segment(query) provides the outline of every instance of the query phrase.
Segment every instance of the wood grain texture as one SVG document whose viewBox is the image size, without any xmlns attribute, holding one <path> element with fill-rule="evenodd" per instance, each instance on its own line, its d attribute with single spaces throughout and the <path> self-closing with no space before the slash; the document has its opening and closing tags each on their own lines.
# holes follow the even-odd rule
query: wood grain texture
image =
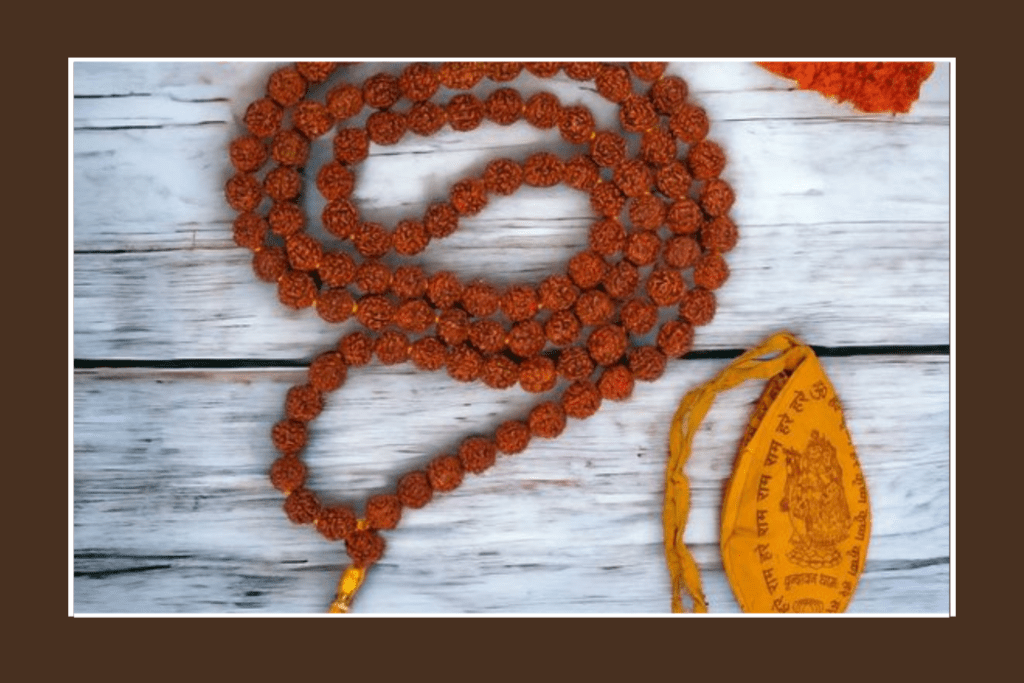
<svg viewBox="0 0 1024 683">
<path fill-rule="evenodd" d="M 713 119 L 712 137 L 731 152 L 725 177 L 739 190 L 733 216 L 742 229 L 741 242 L 730 258 L 731 282 L 721 293 L 721 312 L 697 342 L 698 348 L 737 348 L 754 344 L 781 321 L 820 345 L 948 344 L 949 328 L 948 117 L 937 116 L 941 88 L 908 117 L 867 117 L 833 106 L 816 94 L 786 92 L 781 79 L 756 74 L 756 83 L 772 82 L 774 90 L 740 90 L 736 82 L 758 68 L 736 62 L 708 69 L 736 89 L 703 93 L 699 77 L 693 94 Z M 275 313 L 283 323 L 255 337 L 236 333 L 276 309 L 272 288 L 254 281 L 246 254 L 232 247 L 229 210 L 220 191 L 230 172 L 223 153 L 244 107 L 211 86 L 185 99 L 179 75 L 148 84 L 133 83 L 122 98 L 85 97 L 75 101 L 75 204 L 75 357 L 155 359 L 173 357 L 303 358 L 294 351 L 305 343 L 327 344 L 339 335 L 310 311 Z M 486 276 L 499 283 L 532 282 L 560 269 L 586 242 L 587 228 L 595 218 L 584 195 L 562 187 L 529 190 L 493 202 L 451 237 L 432 244 L 418 261 L 427 269 L 453 268 L 466 278 Z M 486 125 L 468 135 L 448 131 L 426 139 L 409 136 L 396 146 L 374 149 L 361 170 L 355 195 L 366 218 L 394 225 L 401 217 L 421 215 L 428 203 L 444 196 L 448 185 L 498 154 L 521 158 L 540 148 L 561 147 L 556 134 L 520 123 L 506 128 Z M 615 112 L 594 93 L 565 78 L 554 89 L 563 100 L 592 104 L 606 125 Z M 309 215 L 318 217 L 324 202 L 313 192 L 305 201 Z M 791 97 L 805 102 L 810 94 L 810 112 L 793 118 Z M 701 65 L 677 64 L 674 69 L 693 81 Z M 90 75 L 83 88 L 92 93 L 101 85 L 94 69 L 85 69 Z M 314 144 L 314 163 L 328 158 L 329 145 Z M 779 118 L 753 117 L 750 110 L 781 111 Z"/>
<path fill-rule="evenodd" d="M 288 363 L 310 360 L 352 327 L 326 325 L 311 311 L 285 311 L 271 286 L 255 281 L 246 252 L 234 247 L 222 187 L 231 173 L 225 154 L 248 102 L 259 96 L 274 63 L 85 62 L 73 66 L 73 356 L 93 365 L 196 359 L 267 364 L 259 369 L 79 369 L 73 375 L 74 611 L 81 613 L 319 613 L 331 599 L 344 549 L 288 522 L 265 475 L 272 459 L 268 429 L 281 415 L 284 392 L 305 375 Z M 859 115 L 747 63 L 677 62 L 669 70 L 684 77 L 730 159 L 725 175 L 739 197 L 733 215 L 742 232 L 713 323 L 697 331 L 696 349 L 743 349 L 784 327 L 816 345 L 873 352 L 823 360 L 841 397 L 867 480 L 875 518 L 867 567 L 850 612 L 944 613 L 950 609 L 950 392 L 948 356 L 879 354 L 885 347 L 939 347 L 950 344 L 949 64 L 940 64 L 909 116 Z M 668 423 L 680 397 L 727 361 L 686 359 L 623 404 L 609 404 L 553 442 L 539 442 L 404 519 L 357 599 L 362 613 L 663 613 L 669 611 L 660 522 Z M 397 474 L 529 410 L 537 396 L 454 383 L 444 375 L 373 365 L 354 374 L 316 422 L 308 455 L 313 489 L 354 505 L 394 484 Z M 557 270 L 583 245 L 593 216 L 585 197 L 569 189 L 527 190 L 493 203 L 450 238 L 433 243 L 416 262 L 502 283 L 534 282 Z M 373 147 L 360 172 L 355 195 L 366 217 L 387 223 L 419 214 L 453 182 L 498 155 L 521 159 L 539 149 L 569 150 L 554 134 L 515 124 Z M 686 537 L 700 563 L 713 612 L 737 612 L 717 554 L 717 511 L 736 445 L 758 387 L 748 385 L 722 397 L 701 429 L 690 467 L 695 504 Z M 612 126 L 615 113 L 593 90 L 562 77 L 547 85 L 564 101 L 592 105 L 601 126 Z M 324 205 L 313 193 L 303 200 L 311 217 Z M 330 156 L 329 143 L 316 143 L 314 164 Z M 355 67 L 362 76 L 393 64 Z M 543 85 L 529 77 L 521 84 L 527 93 Z"/>
<path fill-rule="evenodd" d="M 288 387 L 302 380 L 302 370 L 218 371 L 80 370 L 75 381 L 75 609 L 85 612 L 214 611 L 317 612 L 330 598 L 345 552 L 306 527 L 294 527 L 280 511 L 281 496 L 267 485 L 266 472 L 275 455 L 268 434 Z M 681 361 L 660 382 L 640 385 L 631 401 L 605 405 L 593 419 L 575 422 L 555 441 L 540 440 L 420 510 L 407 511 L 399 529 L 386 533 L 388 552 L 359 596 L 360 612 L 663 612 L 668 604 L 660 519 L 669 423 L 681 394 L 721 369 L 726 361 Z M 866 612 L 941 612 L 948 609 L 947 590 L 898 592 L 897 585 L 942 577 L 949 566 L 949 454 L 935 434 L 948 434 L 948 362 L 936 357 L 828 358 L 823 363 L 842 399 L 871 495 L 874 523 L 866 573 L 850 610 Z M 454 448 L 468 435 L 488 433 L 503 420 L 523 416 L 536 398 L 517 389 L 499 393 L 482 386 L 458 386 L 446 376 L 374 365 L 353 374 L 315 423 L 305 458 L 311 470 L 310 485 L 329 502 L 353 505 L 392 486 L 398 475 Z M 739 434 L 760 388 L 755 383 L 721 396 L 699 431 L 687 471 L 693 485 L 693 509 L 685 537 L 701 565 L 714 611 L 739 611 L 724 579 L 717 545 L 721 489 L 730 474 Z"/>
</svg>

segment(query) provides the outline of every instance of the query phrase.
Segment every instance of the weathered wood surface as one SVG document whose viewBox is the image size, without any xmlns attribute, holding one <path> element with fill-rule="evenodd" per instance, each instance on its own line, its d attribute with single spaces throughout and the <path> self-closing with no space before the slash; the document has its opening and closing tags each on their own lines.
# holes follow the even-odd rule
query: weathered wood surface
<svg viewBox="0 0 1024 683">
<path fill-rule="evenodd" d="M 75 386 L 76 468 L 75 496 L 76 608 L 82 611 L 318 611 L 329 596 L 345 553 L 309 529 L 293 527 L 280 511 L 280 496 L 265 483 L 269 459 L 268 426 L 279 416 L 282 393 L 303 377 L 300 370 L 220 371 L 97 370 L 79 373 Z M 680 393 L 713 375 L 726 361 L 677 362 L 660 382 L 641 386 L 629 403 L 607 405 L 591 420 L 573 423 L 555 442 L 539 441 L 423 509 L 407 513 L 398 531 L 388 533 L 389 552 L 358 597 L 360 611 L 373 612 L 662 612 L 668 608 L 660 520 L 668 426 Z M 851 609 L 872 612 L 942 612 L 948 608 L 948 450 L 937 434 L 948 435 L 948 363 L 939 357 L 827 358 L 825 365 L 846 405 L 849 424 L 868 480 L 875 519 L 866 573 Z M 466 434 L 483 433 L 527 410 L 535 398 L 516 389 L 500 394 L 481 386 L 459 388 L 435 375 L 375 366 L 354 374 L 316 422 L 307 456 L 314 489 L 353 505 L 393 485 L 397 474 L 422 465 L 434 454 L 453 448 Z M 694 506 L 686 538 L 704 569 L 714 611 L 738 611 L 721 574 L 717 545 L 721 484 L 729 475 L 737 439 L 758 387 L 750 386 L 722 396 L 699 432 L 690 466 Z"/>
<path fill-rule="evenodd" d="M 254 63 L 79 63 L 74 66 L 74 356 L 86 360 L 256 359 L 269 363 L 261 370 L 78 369 L 74 378 L 74 609 L 78 612 L 319 612 L 330 597 L 344 550 L 287 521 L 265 476 L 272 455 L 266 431 L 279 416 L 284 393 L 303 373 L 274 363 L 311 359 L 349 328 L 324 324 L 311 311 L 289 312 L 277 303 L 274 289 L 254 280 L 245 253 L 233 246 L 221 187 L 231 172 L 224 153 L 247 103 L 256 97 L 273 65 Z M 901 117 L 867 116 L 801 91 L 748 63 L 673 63 L 712 120 L 712 136 L 731 154 L 726 176 L 738 193 L 734 217 L 742 230 L 714 323 L 698 331 L 697 349 L 746 348 L 778 328 L 789 328 L 813 344 L 838 347 L 931 346 L 949 344 L 949 65 L 940 65 L 911 114 Z M 496 612 L 665 612 L 669 603 L 659 524 L 668 421 L 681 394 L 712 375 L 726 361 L 682 361 L 626 404 L 609 405 L 553 442 L 537 443 L 433 504 L 406 516 L 359 596 L 358 610 L 369 613 Z M 875 520 L 866 573 L 850 610 L 861 612 L 945 612 L 949 609 L 950 483 L 949 358 L 935 355 L 861 355 L 824 361 L 840 394 L 870 488 Z M 535 396 L 455 384 L 444 375 L 373 366 L 354 375 L 315 424 L 309 459 L 315 489 L 355 504 L 435 454 L 528 409 Z M 591 211 L 581 194 L 555 189 L 526 191 L 492 204 L 450 238 L 433 244 L 418 262 L 500 282 L 534 281 L 557 269 L 585 242 Z M 355 193 L 367 216 L 386 222 L 418 213 L 450 183 L 498 154 L 519 158 L 555 142 L 554 136 L 519 125 L 409 140 L 389 149 L 372 149 Z M 717 509 L 740 429 L 758 388 L 748 386 L 722 398 L 698 436 L 698 452 L 688 469 L 694 484 L 694 509 L 686 536 L 701 563 L 713 611 L 736 611 L 717 553 Z M 569 80 L 554 81 L 559 99 L 591 104 L 605 125 L 613 113 L 593 93 Z"/>
</svg>

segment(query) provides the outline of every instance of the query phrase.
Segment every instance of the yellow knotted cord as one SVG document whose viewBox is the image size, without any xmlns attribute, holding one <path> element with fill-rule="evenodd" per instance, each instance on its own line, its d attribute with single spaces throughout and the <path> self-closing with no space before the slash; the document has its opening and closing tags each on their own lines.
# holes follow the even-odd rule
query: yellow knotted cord
<svg viewBox="0 0 1024 683">
<path fill-rule="evenodd" d="M 355 595 L 364 581 L 366 573 L 366 568 L 349 565 L 344 572 L 338 584 L 336 599 L 331 604 L 328 609 L 328 613 L 349 613 Z M 359 519 L 356 528 L 362 530 L 368 528 L 368 524 L 365 519 Z"/>
<path fill-rule="evenodd" d="M 749 379 L 767 379 L 786 369 L 792 369 L 807 354 L 807 349 L 793 335 L 781 331 L 740 356 L 711 380 L 690 392 L 682 399 L 673 419 L 670 431 L 670 455 L 666 471 L 666 487 L 663 517 L 666 559 L 671 579 L 673 612 L 683 612 L 683 595 L 692 599 L 692 612 L 707 612 L 707 603 L 702 591 L 698 566 L 682 540 L 690 507 L 690 488 L 684 469 L 691 452 L 693 438 L 718 393 L 728 390 Z M 779 354 L 766 360 L 760 357 L 772 353 Z"/>
<path fill-rule="evenodd" d="M 329 605 L 328 613 L 346 613 L 350 611 L 351 605 L 355 595 L 364 580 L 366 571 L 365 568 L 357 567 L 350 565 L 343 574 L 338 586 L 337 595 L 336 599 Z"/>
</svg>

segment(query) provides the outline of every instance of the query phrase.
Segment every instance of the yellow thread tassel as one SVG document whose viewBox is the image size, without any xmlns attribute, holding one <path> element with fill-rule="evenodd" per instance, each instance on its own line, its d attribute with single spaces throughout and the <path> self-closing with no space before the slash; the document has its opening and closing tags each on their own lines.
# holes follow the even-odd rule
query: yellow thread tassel
<svg viewBox="0 0 1024 683">
<path fill-rule="evenodd" d="M 345 571 L 338 585 L 337 596 L 328 609 L 328 613 L 345 613 L 349 612 L 356 593 L 364 581 L 366 572 L 364 568 L 357 567 L 350 565 Z"/>
<path fill-rule="evenodd" d="M 328 613 L 346 613 L 350 611 L 355 595 L 364 581 L 367 568 L 350 565 L 343 574 L 338 585 L 336 598 L 329 607 Z M 357 520 L 356 526 L 357 530 L 365 530 L 370 526 L 365 517 Z"/>
<path fill-rule="evenodd" d="M 671 579 L 673 612 L 684 612 L 683 597 L 688 597 L 692 603 L 691 610 L 695 612 L 707 612 L 707 603 L 702 591 L 698 565 L 682 541 L 690 506 L 690 488 L 684 469 L 691 452 L 693 438 L 718 393 L 732 388 L 749 379 L 767 379 L 786 369 L 790 369 L 806 355 L 807 349 L 790 333 L 778 333 L 739 357 L 710 381 L 690 392 L 683 398 L 675 414 L 670 431 L 670 455 L 666 471 L 666 488 L 663 517 L 666 559 Z M 770 359 L 759 359 L 770 352 L 780 354 Z"/>
</svg>

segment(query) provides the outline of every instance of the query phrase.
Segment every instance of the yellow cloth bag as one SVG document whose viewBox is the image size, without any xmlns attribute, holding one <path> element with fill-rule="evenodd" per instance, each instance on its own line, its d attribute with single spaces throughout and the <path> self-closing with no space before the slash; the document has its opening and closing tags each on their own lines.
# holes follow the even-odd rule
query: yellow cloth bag
<svg viewBox="0 0 1024 683">
<path fill-rule="evenodd" d="M 768 379 L 743 436 L 722 505 L 720 545 L 724 567 L 737 601 L 745 612 L 841 612 L 846 609 L 864 566 L 870 533 L 871 516 L 866 485 L 845 422 L 841 403 L 812 349 L 787 332 L 774 335 L 735 360 L 717 376 L 684 397 L 672 422 L 663 516 L 667 560 L 672 582 L 672 611 L 684 612 L 684 604 L 695 612 L 707 612 L 697 565 L 682 540 L 689 509 L 689 485 L 684 469 L 697 430 L 717 394 L 752 379 Z"/>
</svg>

